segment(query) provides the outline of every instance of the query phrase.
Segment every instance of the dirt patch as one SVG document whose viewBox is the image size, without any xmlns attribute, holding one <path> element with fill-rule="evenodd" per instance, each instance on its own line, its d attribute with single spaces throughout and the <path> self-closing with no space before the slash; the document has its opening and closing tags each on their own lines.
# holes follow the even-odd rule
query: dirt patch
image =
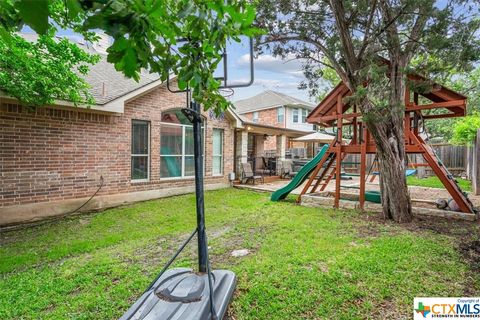
<svg viewBox="0 0 480 320">
<path fill-rule="evenodd" d="M 231 227 L 221 227 L 207 230 L 209 245 L 209 254 L 211 263 L 213 268 L 219 268 L 222 266 L 231 266 L 250 256 L 253 256 L 260 247 L 262 238 L 266 235 L 266 228 L 251 228 L 243 230 L 235 229 Z M 140 265 L 145 273 L 151 272 L 152 266 L 161 267 L 171 258 L 184 241 L 188 238 L 189 234 L 182 234 L 174 236 L 164 236 L 141 246 L 135 248 L 131 252 L 123 254 L 118 257 L 122 263 Z M 176 261 L 181 261 L 183 265 L 188 264 L 195 268 L 196 264 L 197 250 L 197 240 L 196 235 L 185 248 L 183 252 L 177 257 Z M 249 254 L 245 257 L 236 258 L 231 256 L 231 251 L 245 248 L 249 249 Z M 172 267 L 176 266 L 174 261 Z"/>
<path fill-rule="evenodd" d="M 480 240 L 476 240 L 469 242 L 460 244 L 460 250 L 465 258 L 469 263 L 472 270 L 478 272 L 480 269 Z"/>
<path fill-rule="evenodd" d="M 403 223 L 399 224 L 393 221 L 385 219 L 382 213 L 370 213 L 359 215 L 359 219 L 368 223 L 358 229 L 360 236 L 377 236 L 383 231 L 380 229 L 391 227 L 392 229 L 386 231 L 399 232 L 403 229 L 413 232 L 419 232 L 426 231 L 433 232 L 437 234 L 445 235 L 453 237 L 460 242 L 464 242 L 469 239 L 471 240 L 476 238 L 480 231 L 480 226 L 478 222 L 474 222 L 462 220 L 444 218 L 426 217 L 423 216 L 415 217 L 413 221 L 409 223 Z"/>
</svg>

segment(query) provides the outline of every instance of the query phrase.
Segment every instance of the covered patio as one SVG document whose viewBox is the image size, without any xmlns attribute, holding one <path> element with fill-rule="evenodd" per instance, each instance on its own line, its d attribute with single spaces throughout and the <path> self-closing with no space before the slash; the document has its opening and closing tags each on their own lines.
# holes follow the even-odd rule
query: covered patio
<svg viewBox="0 0 480 320">
<path fill-rule="evenodd" d="M 236 169 L 235 175 L 238 180 L 242 174 L 242 164 L 247 162 L 251 164 L 253 170 L 264 175 L 271 176 L 275 176 L 280 174 L 281 166 L 281 161 L 292 157 L 289 151 L 295 139 L 304 136 L 306 132 L 286 128 L 282 128 L 250 122 L 244 120 L 242 127 L 236 129 L 235 135 L 234 166 Z M 266 140 L 275 137 L 275 149 L 266 149 Z"/>
</svg>

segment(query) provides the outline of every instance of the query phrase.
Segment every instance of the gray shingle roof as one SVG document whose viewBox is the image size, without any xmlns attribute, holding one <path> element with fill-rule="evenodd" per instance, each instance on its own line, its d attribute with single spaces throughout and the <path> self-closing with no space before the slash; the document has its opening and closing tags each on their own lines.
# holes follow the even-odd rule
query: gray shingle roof
<svg viewBox="0 0 480 320">
<path fill-rule="evenodd" d="M 244 99 L 233 103 L 235 107 L 235 111 L 239 114 L 247 113 L 252 111 L 268 109 L 275 107 L 282 106 L 301 106 L 311 110 L 315 107 L 315 105 L 285 94 L 271 90 L 267 90 L 263 92 L 250 98 Z"/>
<path fill-rule="evenodd" d="M 106 56 L 102 56 L 101 60 L 96 64 L 90 67 L 90 72 L 86 75 L 85 80 L 91 87 L 90 91 L 94 98 L 97 104 L 104 104 L 128 93 L 144 86 L 159 79 L 157 75 L 142 72 L 139 82 L 125 77 L 121 72 L 116 71 L 113 65 L 106 60 Z"/>
<path fill-rule="evenodd" d="M 90 91 L 98 105 L 102 105 L 131 92 L 159 79 L 159 76 L 155 74 L 150 74 L 146 72 L 141 72 L 140 79 L 137 83 L 135 80 L 127 78 L 120 72 L 116 71 L 113 65 L 107 61 L 106 54 L 97 51 L 90 45 L 81 41 L 73 41 L 84 50 L 88 52 L 100 55 L 101 59 L 96 65 L 89 65 L 90 72 L 85 77 L 85 81 L 91 86 Z M 20 35 L 29 41 L 36 41 L 38 37 L 35 33 L 21 33 Z"/>
</svg>

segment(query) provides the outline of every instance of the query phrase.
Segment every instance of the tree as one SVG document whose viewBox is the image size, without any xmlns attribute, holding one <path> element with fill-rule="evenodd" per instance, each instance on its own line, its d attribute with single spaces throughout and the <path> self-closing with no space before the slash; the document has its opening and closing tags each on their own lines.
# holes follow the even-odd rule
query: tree
<svg viewBox="0 0 480 320">
<path fill-rule="evenodd" d="M 94 99 L 88 90 L 89 86 L 82 77 L 89 71 L 88 65 L 98 62 L 98 56 L 86 53 L 76 45 L 66 39 L 56 40 L 49 35 L 40 36 L 34 44 L 17 35 L 11 35 L 8 39 L 0 38 L 0 87 L 4 93 L 19 100 L 24 103 L 31 106 L 40 106 L 54 103 L 55 99 L 69 101 L 76 105 L 81 103 L 94 104 Z"/>
<path fill-rule="evenodd" d="M 353 94 L 349 102 L 357 105 L 377 147 L 377 156 L 381 172 L 380 183 L 384 216 L 402 222 L 412 220 L 411 208 L 404 170 L 406 161 L 403 124 L 406 77 L 413 58 L 421 55 L 433 56 L 450 69 L 454 66 L 460 70 L 468 68 L 479 58 L 477 33 L 479 21 L 471 16 L 478 9 L 466 1 L 449 0 L 438 3 L 432 0 L 367 0 L 351 1 L 333 0 L 325 1 L 289 0 L 264 0 L 259 3 L 257 23 L 268 30 L 268 35 L 261 40 L 265 47 L 281 57 L 291 53 L 306 61 L 305 68 L 310 71 L 327 67 L 334 69 Z M 416 68 L 415 72 L 422 73 L 429 68 L 428 59 L 423 59 L 424 64 Z M 318 80 L 319 72 L 305 73 L 313 83 Z"/>
<path fill-rule="evenodd" d="M 213 107 L 217 111 L 224 110 L 229 104 L 220 94 L 218 90 L 220 83 L 212 74 L 222 59 L 222 55 L 228 41 L 239 41 L 241 35 L 252 36 L 258 33 L 258 29 L 251 27 L 256 15 L 254 8 L 245 0 L 238 0 L 226 2 L 222 0 L 147 0 L 143 1 L 125 0 L 106 1 L 100 0 L 7 0 L 0 2 L 0 34 L 6 42 L 12 34 L 26 25 L 42 35 L 47 35 L 58 26 L 63 29 L 72 29 L 90 39 L 94 39 L 93 31 L 102 30 L 113 38 L 113 43 L 108 49 L 107 60 L 128 77 L 138 80 L 141 68 L 159 74 L 163 81 L 172 73 L 176 75 L 180 89 L 190 88 L 194 99 L 204 104 L 206 109 Z"/>
<path fill-rule="evenodd" d="M 464 73 L 453 70 L 448 74 L 448 78 L 444 82 L 446 86 L 458 92 L 463 94 L 468 98 L 467 103 L 467 111 L 469 115 L 480 114 L 480 67 L 477 66 L 473 71 Z M 458 125 L 464 121 L 462 117 L 461 119 L 455 118 L 448 118 L 444 119 L 440 119 L 435 121 L 429 121 L 425 123 L 428 132 L 431 136 L 440 138 L 444 141 L 450 141 L 454 136 L 454 130 L 451 128 Z M 431 113 L 435 113 L 433 109 Z"/>
<path fill-rule="evenodd" d="M 473 114 L 475 115 L 468 116 L 459 121 L 454 125 L 453 129 L 453 133 L 452 142 L 459 145 L 470 145 L 476 140 L 477 132 L 480 128 L 480 114 Z"/>
</svg>

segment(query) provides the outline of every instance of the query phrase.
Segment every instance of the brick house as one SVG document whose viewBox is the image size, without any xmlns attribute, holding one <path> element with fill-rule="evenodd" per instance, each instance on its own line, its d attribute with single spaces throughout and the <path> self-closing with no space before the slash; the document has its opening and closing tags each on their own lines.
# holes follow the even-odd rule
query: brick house
<svg viewBox="0 0 480 320">
<path fill-rule="evenodd" d="M 283 158 L 286 150 L 292 148 L 305 148 L 304 142 L 294 142 L 292 139 L 311 133 L 315 130 L 313 125 L 306 123 L 306 118 L 309 113 L 315 106 L 309 103 L 276 91 L 267 90 L 250 98 L 234 102 L 235 112 L 240 115 L 244 124 L 250 128 L 248 135 L 247 158 L 256 159 L 275 154 L 277 158 Z M 262 168 L 257 159 L 255 168 Z"/>
<path fill-rule="evenodd" d="M 125 78 L 103 59 L 92 68 L 86 79 L 96 100 L 96 105 L 75 107 L 67 101 L 59 101 L 54 105 L 32 108 L 27 107 L 8 97 L 0 97 L 0 225 L 29 222 L 51 216 L 68 214 L 78 208 L 95 193 L 103 181 L 103 185 L 93 199 L 79 211 L 85 211 L 110 207 L 126 203 L 151 199 L 194 191 L 193 170 L 193 145 L 192 128 L 179 109 L 185 107 L 185 94 L 175 94 L 168 91 L 165 84 L 151 74 L 142 74 L 139 83 Z M 244 130 L 242 121 L 233 111 L 229 110 L 219 117 L 210 112 L 204 112 L 205 120 L 204 137 L 205 189 L 215 189 L 229 186 L 228 174 L 234 171 L 234 140 L 235 130 Z"/>
</svg>

